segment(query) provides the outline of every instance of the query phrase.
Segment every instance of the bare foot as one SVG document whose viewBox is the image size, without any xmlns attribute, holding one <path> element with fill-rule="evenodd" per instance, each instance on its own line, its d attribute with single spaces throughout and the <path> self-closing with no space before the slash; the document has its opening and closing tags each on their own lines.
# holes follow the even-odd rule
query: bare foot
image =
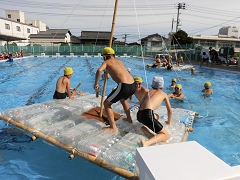
<svg viewBox="0 0 240 180">
<path fill-rule="evenodd" d="M 132 123 L 132 119 L 124 118 L 121 120 L 126 121 L 129 123 Z"/>
<path fill-rule="evenodd" d="M 101 129 L 107 132 L 114 133 L 118 133 L 118 128 L 115 129 L 110 127 L 104 127 Z"/>
<path fill-rule="evenodd" d="M 142 125 L 141 130 L 149 139 L 153 137 L 154 136 L 149 130 L 146 126 L 143 126 Z"/>
<path fill-rule="evenodd" d="M 165 123 L 169 125 L 173 124 L 173 121 L 165 121 Z"/>
<path fill-rule="evenodd" d="M 147 146 L 146 140 L 141 140 L 142 147 L 147 147 L 148 145 Z"/>
</svg>

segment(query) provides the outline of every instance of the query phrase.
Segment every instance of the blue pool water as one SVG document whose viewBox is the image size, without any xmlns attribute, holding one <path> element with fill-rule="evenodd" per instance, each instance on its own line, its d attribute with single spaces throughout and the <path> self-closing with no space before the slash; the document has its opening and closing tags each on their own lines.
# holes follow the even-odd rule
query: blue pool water
<svg viewBox="0 0 240 180">
<path fill-rule="evenodd" d="M 169 71 L 165 69 L 145 69 L 143 63 L 143 59 L 121 57 L 126 67 L 132 68 L 132 75 L 140 75 L 144 80 L 143 86 L 150 86 L 151 82 L 153 76 L 163 76 L 165 81 L 165 86 L 164 91 L 168 93 L 173 91 L 168 88 L 172 78 L 176 77 L 183 87 L 183 92 L 186 96 L 185 101 L 170 100 L 172 107 L 190 109 L 199 113 L 195 120 L 193 127 L 194 132 L 189 135 L 188 141 L 193 140 L 198 142 L 228 164 L 232 166 L 236 165 L 240 165 L 240 157 L 239 153 L 240 145 L 239 141 L 240 137 L 239 129 L 240 125 L 239 107 L 240 99 L 240 76 L 239 72 L 231 72 L 220 70 L 214 70 L 210 68 L 199 68 L 195 65 L 196 71 L 195 75 L 190 74 L 190 70 L 174 71 Z M 78 157 L 73 159 L 72 161 L 68 160 L 68 153 L 41 140 L 33 141 L 23 132 L 0 121 L 0 179 L 11 179 L 15 180 L 34 179 L 86 179 L 119 180 L 123 178 L 114 174 Z M 0 79 L 0 112 L 8 109 L 42 102 L 51 99 L 55 90 L 55 84 L 57 80 L 63 73 L 63 68 L 69 66 L 73 68 L 74 72 L 71 82 L 71 87 L 75 87 L 80 82 L 88 75 L 87 80 L 80 86 L 79 90 L 90 93 L 94 93 L 93 85 L 96 71 L 102 62 L 102 59 L 97 57 L 43 57 L 33 57 L 20 60 L 17 60 L 13 63 L 2 62 L 0 65 L 1 74 Z M 207 81 L 211 81 L 214 94 L 210 96 L 203 96 L 201 92 L 203 85 Z M 107 83 L 107 95 L 116 84 L 111 78 Z M 153 62 L 153 59 L 144 59 L 145 65 Z M 99 82 L 103 87 L 103 79 Z"/>
</svg>

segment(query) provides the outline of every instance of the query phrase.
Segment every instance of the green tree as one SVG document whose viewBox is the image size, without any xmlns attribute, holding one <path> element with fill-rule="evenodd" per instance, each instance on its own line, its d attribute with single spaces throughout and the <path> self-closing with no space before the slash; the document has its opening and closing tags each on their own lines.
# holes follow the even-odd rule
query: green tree
<svg viewBox="0 0 240 180">
<path fill-rule="evenodd" d="M 172 44 L 181 44 L 179 45 L 187 44 L 191 44 L 193 43 L 193 39 L 190 37 L 188 35 L 185 31 L 181 30 L 178 31 L 173 35 Z"/>
</svg>

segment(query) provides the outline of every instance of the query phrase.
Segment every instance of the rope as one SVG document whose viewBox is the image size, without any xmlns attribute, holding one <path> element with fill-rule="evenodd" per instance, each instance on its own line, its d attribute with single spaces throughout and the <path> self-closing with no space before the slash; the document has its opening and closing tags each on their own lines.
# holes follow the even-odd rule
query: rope
<svg viewBox="0 0 240 180">
<path fill-rule="evenodd" d="M 149 89 L 148 82 L 148 78 L 147 78 L 145 61 L 143 53 L 142 43 L 140 46 L 141 48 L 141 53 L 143 66 L 144 70 L 144 74 L 145 76 L 147 89 Z M 134 6 L 136 18 L 138 31 L 139 39 L 141 39 L 141 36 L 139 28 L 138 18 L 136 9 L 135 0 L 134 1 Z M 154 133 L 155 131 L 154 123 L 153 119 L 154 117 L 151 118 L 152 122 Z M 151 106 L 151 102 L 149 92 L 148 90 L 148 98 L 150 102 L 150 106 Z M 154 135 L 156 144 L 157 144 L 156 134 Z M 152 115 L 154 116 L 154 114 Z"/>
<path fill-rule="evenodd" d="M 82 0 L 80 0 L 77 5 L 76 7 L 75 5 L 75 7 L 65 20 L 61 26 L 55 34 L 52 39 L 54 39 L 56 35 L 57 35 L 59 31 L 63 26 L 68 19 L 72 14 L 78 6 Z"/>
<path fill-rule="evenodd" d="M 99 34 L 99 30 L 100 30 L 102 26 L 103 18 L 105 14 L 108 2 L 108 0 L 107 0 L 104 10 L 100 24 L 100 25 L 97 36 L 93 50 L 93 52 L 95 52 L 95 48 L 98 40 Z"/>
</svg>

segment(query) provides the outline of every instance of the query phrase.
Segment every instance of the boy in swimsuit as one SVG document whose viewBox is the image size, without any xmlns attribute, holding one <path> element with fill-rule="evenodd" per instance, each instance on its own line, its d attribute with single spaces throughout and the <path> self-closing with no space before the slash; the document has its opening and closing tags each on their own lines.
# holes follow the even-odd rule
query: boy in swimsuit
<svg viewBox="0 0 240 180">
<path fill-rule="evenodd" d="M 196 74 L 195 69 L 196 68 L 191 68 L 191 74 Z"/>
<path fill-rule="evenodd" d="M 175 87 L 175 91 L 171 94 L 168 94 L 169 99 L 170 98 L 173 98 L 181 100 L 184 98 L 184 94 L 181 92 L 182 86 L 181 84 L 177 84 Z"/>
<path fill-rule="evenodd" d="M 112 91 L 104 101 L 104 105 L 105 111 L 110 123 L 110 127 L 105 127 L 102 129 L 108 132 L 117 133 L 118 131 L 114 118 L 114 114 L 111 107 L 112 104 L 115 103 L 120 100 L 121 104 L 122 104 L 127 117 L 127 118 L 123 119 L 132 124 L 132 120 L 130 114 L 130 108 L 128 102 L 126 101 L 130 96 L 134 94 L 136 89 L 136 85 L 133 78 L 129 72 L 128 73 L 127 69 L 122 62 L 122 61 L 115 58 L 115 52 L 112 48 L 108 47 L 107 47 L 103 49 L 102 54 L 104 61 L 97 71 L 96 74 L 95 78 L 94 89 L 98 92 L 99 88 L 98 82 L 103 70 L 107 69 L 107 73 L 109 73 L 113 80 L 118 84 L 117 88 Z"/>
<path fill-rule="evenodd" d="M 170 88 L 174 88 L 173 89 L 175 88 L 177 79 L 175 78 L 173 78 L 171 82 Z"/>
<path fill-rule="evenodd" d="M 154 110 L 155 110 L 161 105 L 162 101 L 164 101 L 168 112 L 168 120 L 165 122 L 168 124 L 172 124 L 172 109 L 168 98 L 167 95 L 162 89 L 164 85 L 164 81 L 162 77 L 158 77 L 156 75 L 153 79 L 152 83 L 152 87 L 153 89 L 149 91 L 142 87 L 138 86 L 138 87 L 135 93 L 136 97 L 138 98 L 140 102 L 140 107 L 137 116 L 138 121 L 145 125 L 141 129 L 145 135 L 150 139 L 148 140 L 141 140 L 141 143 L 143 147 L 149 146 L 155 143 L 161 142 L 167 140 L 170 136 L 167 131 L 157 119 L 155 113 L 154 115 Z M 155 136 L 152 132 L 156 133 L 156 135 Z"/>
<path fill-rule="evenodd" d="M 208 94 L 213 94 L 213 90 L 209 87 L 211 87 L 211 83 L 210 82 L 206 82 L 204 85 L 205 90 L 204 88 L 202 91 L 203 93 Z"/>
<path fill-rule="evenodd" d="M 71 90 L 74 90 L 74 88 L 71 88 L 70 85 L 70 79 L 72 76 L 73 71 L 71 67 L 68 67 L 64 68 L 64 76 L 61 76 L 58 80 L 56 84 L 56 88 L 55 92 L 53 96 L 53 99 L 65 99 L 68 95 L 69 99 L 74 99 L 73 93 L 72 95 Z M 83 95 L 83 93 L 81 92 L 77 93 L 80 95 Z"/>
</svg>

